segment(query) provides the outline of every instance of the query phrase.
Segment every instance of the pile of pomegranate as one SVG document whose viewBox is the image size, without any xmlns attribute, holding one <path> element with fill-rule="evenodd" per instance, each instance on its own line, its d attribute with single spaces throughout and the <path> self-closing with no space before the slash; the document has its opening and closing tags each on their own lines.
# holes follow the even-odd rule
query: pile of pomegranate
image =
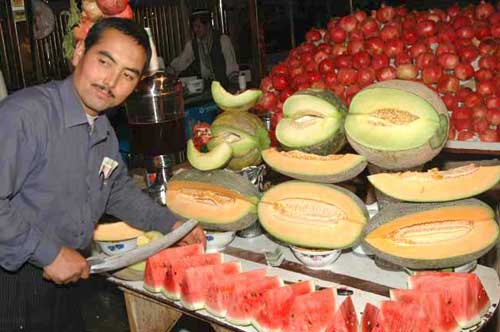
<svg viewBox="0 0 500 332">
<path fill-rule="evenodd" d="M 94 23 L 101 18 L 106 17 L 120 17 L 129 19 L 133 19 L 133 10 L 129 4 L 129 0 L 82 0 L 82 10 L 80 22 L 73 30 L 73 36 L 76 41 L 84 40 L 88 32 Z"/>
<path fill-rule="evenodd" d="M 325 29 L 312 29 L 306 33 L 304 42 L 290 52 L 285 60 L 273 67 L 269 75 L 262 80 L 261 85 L 264 94 L 257 109 L 273 112 L 273 128 L 281 118 L 283 101 L 296 91 L 312 87 L 329 89 L 338 96 L 348 105 L 354 95 L 364 87 L 378 81 L 397 79 L 420 81 L 439 93 L 451 114 L 449 140 L 477 140 L 500 143 L 500 10 L 487 2 L 482 2 L 476 6 L 460 8 L 457 4 L 445 10 L 410 11 L 403 7 L 383 6 L 369 15 L 363 11 L 357 11 L 348 16 L 331 18 Z"/>
</svg>

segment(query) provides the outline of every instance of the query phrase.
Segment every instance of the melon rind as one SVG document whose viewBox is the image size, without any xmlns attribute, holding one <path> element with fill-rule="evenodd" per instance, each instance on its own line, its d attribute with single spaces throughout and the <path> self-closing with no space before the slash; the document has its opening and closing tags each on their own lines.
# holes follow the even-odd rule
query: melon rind
<svg viewBox="0 0 500 332">
<path fill-rule="evenodd" d="M 449 207 L 468 207 L 466 206 L 480 207 L 490 211 L 492 220 L 495 220 L 495 215 L 490 206 L 477 199 L 470 198 L 457 201 L 438 203 L 401 203 L 391 204 L 372 218 L 364 228 L 362 244 L 364 250 L 369 254 L 373 254 L 384 260 L 396 265 L 418 270 L 431 270 L 455 267 L 463 265 L 479 258 L 485 254 L 498 243 L 499 235 L 499 231 L 498 224 L 495 223 L 496 227 L 496 233 L 495 240 L 488 244 L 481 250 L 464 255 L 439 259 L 426 260 L 422 259 L 414 259 L 405 257 L 395 256 L 380 250 L 366 241 L 366 237 L 374 230 L 380 226 L 390 222 L 395 219 L 412 214 Z"/>
<path fill-rule="evenodd" d="M 406 150 L 396 151 L 385 151 L 381 149 L 375 149 L 364 146 L 358 142 L 346 131 L 346 136 L 348 141 L 354 150 L 360 154 L 365 156 L 369 162 L 387 170 L 404 170 L 421 165 L 434 158 L 442 149 L 446 143 L 449 126 L 448 111 L 444 103 L 435 92 L 424 85 L 420 83 L 402 80 L 388 80 L 390 81 L 379 82 L 365 88 L 365 89 L 378 88 L 386 88 L 399 89 L 416 94 L 428 102 L 432 106 L 439 116 L 440 125 L 434 136 L 429 139 L 427 143 L 419 147 Z"/>
<path fill-rule="evenodd" d="M 232 94 L 226 91 L 218 81 L 213 81 L 211 86 L 211 90 L 212 96 L 214 100 L 218 107 L 226 111 L 236 111 L 243 112 L 248 110 L 255 106 L 259 99 L 262 95 L 262 91 L 257 89 L 249 89 L 239 94 Z"/>
<path fill-rule="evenodd" d="M 169 183 L 175 183 L 175 181 L 185 181 L 202 182 L 222 187 L 240 194 L 246 197 L 251 202 L 256 205 L 260 198 L 261 194 L 257 188 L 252 183 L 242 176 L 231 171 L 227 170 L 218 170 L 207 172 L 203 172 L 192 169 L 184 170 L 177 174 L 170 179 Z M 201 226 L 206 230 L 223 231 L 236 231 L 244 229 L 250 226 L 257 221 L 257 212 L 255 207 L 239 218 L 230 223 L 224 224 L 219 224 L 213 223 L 208 220 L 198 220 Z M 183 220 L 191 218 L 177 211 L 170 206 L 167 198 L 167 207 L 169 207 L 174 215 Z"/>
<path fill-rule="evenodd" d="M 362 233 L 362 228 L 357 234 L 335 234 L 336 237 L 348 238 L 349 240 L 340 245 L 322 243 L 318 243 L 313 237 L 304 242 L 288 235 L 280 234 L 273 231 L 268 223 L 264 214 L 266 206 L 269 202 L 266 202 L 266 194 L 270 193 L 279 187 L 285 185 L 304 184 L 323 187 L 327 189 L 336 191 L 343 195 L 348 199 L 358 208 L 358 212 L 364 217 L 362 222 L 366 223 L 369 219 L 369 214 L 363 201 L 350 191 L 346 189 L 336 185 L 320 183 L 311 183 L 295 180 L 291 180 L 278 185 L 272 188 L 266 192 L 259 203 L 258 210 L 260 223 L 271 236 L 282 242 L 306 248 L 319 249 L 340 249 L 352 247 L 357 245 L 361 239 Z"/>
<path fill-rule="evenodd" d="M 262 156 L 267 165 L 277 172 L 295 179 L 306 181 L 321 183 L 337 183 L 349 180 L 357 176 L 366 168 L 367 164 L 366 158 L 359 156 L 357 160 L 348 167 L 338 168 L 335 167 L 335 160 L 323 162 L 326 168 L 328 164 L 328 172 L 326 172 L 315 170 L 310 172 L 306 170 L 305 164 L 307 164 L 307 160 L 303 160 L 297 159 L 296 162 L 301 162 L 300 169 L 294 170 L 290 165 L 286 163 L 287 159 L 292 157 L 285 156 L 281 157 L 283 164 L 277 164 L 275 154 L 280 153 L 273 148 L 262 151 Z"/>
<path fill-rule="evenodd" d="M 198 151 L 194 144 L 192 140 L 190 139 L 187 144 L 187 158 L 190 164 L 195 168 L 202 171 L 214 170 L 222 167 L 228 163 L 232 156 L 232 150 L 231 146 L 227 143 L 223 143 L 219 145 L 209 152 L 205 153 Z"/>
</svg>

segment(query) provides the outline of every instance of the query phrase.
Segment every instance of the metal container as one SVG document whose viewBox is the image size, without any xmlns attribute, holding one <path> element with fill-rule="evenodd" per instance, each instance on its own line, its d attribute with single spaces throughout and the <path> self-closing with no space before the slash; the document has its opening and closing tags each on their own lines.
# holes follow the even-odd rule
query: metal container
<svg viewBox="0 0 500 332">
<path fill-rule="evenodd" d="M 131 153 L 143 155 L 146 158 L 161 155 L 173 155 L 184 151 L 186 142 L 184 123 L 184 102 L 182 90 L 182 84 L 173 76 L 167 74 L 164 70 L 159 70 L 147 76 L 140 82 L 135 90 L 127 100 L 125 104 L 128 122 L 131 134 Z M 172 161 L 178 158 L 171 157 Z"/>
</svg>

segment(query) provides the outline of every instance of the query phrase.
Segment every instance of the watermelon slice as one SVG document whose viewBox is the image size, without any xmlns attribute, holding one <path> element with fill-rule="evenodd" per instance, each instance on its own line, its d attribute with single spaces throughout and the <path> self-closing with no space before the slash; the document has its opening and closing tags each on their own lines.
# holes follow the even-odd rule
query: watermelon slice
<svg viewBox="0 0 500 332">
<path fill-rule="evenodd" d="M 328 326 L 333 320 L 335 315 L 336 299 L 335 289 L 329 288 L 296 297 L 291 308 L 285 324 L 282 330 L 288 332 L 324 332 Z"/>
<path fill-rule="evenodd" d="M 224 264 L 195 267 L 187 269 L 184 274 L 181 284 L 181 290 L 180 299 L 183 305 L 187 308 L 193 310 L 203 309 L 205 306 L 206 292 L 209 286 L 214 283 L 214 281 L 229 275 L 235 275 L 241 272 L 241 262 L 229 262 Z"/>
<path fill-rule="evenodd" d="M 383 301 L 381 304 L 379 318 L 380 330 L 376 327 L 371 331 L 391 332 L 395 331 L 402 332 L 431 332 L 433 331 L 429 324 L 428 317 L 424 308 L 420 304 L 389 301 Z"/>
<path fill-rule="evenodd" d="M 166 272 L 166 268 L 167 262 L 194 255 L 200 255 L 204 253 L 204 247 L 200 244 L 193 244 L 184 246 L 167 248 L 146 259 L 146 265 L 144 275 L 144 280 L 143 287 L 150 292 L 157 293 L 162 290 Z"/>
<path fill-rule="evenodd" d="M 369 303 L 368 302 L 365 306 L 362 318 L 361 325 L 361 332 L 373 332 L 380 331 L 380 327 L 378 323 L 378 318 L 380 310 L 375 306 Z"/>
<path fill-rule="evenodd" d="M 219 317 L 225 317 L 227 310 L 228 304 L 231 298 L 231 294 L 237 289 L 244 287 L 249 283 L 264 278 L 266 274 L 266 269 L 258 269 L 221 278 L 210 285 L 206 292 L 205 309 L 212 314 Z"/>
<path fill-rule="evenodd" d="M 343 302 L 340 306 L 336 313 L 333 321 L 331 326 L 327 330 L 327 332 L 358 332 L 358 322 L 356 313 L 355 308 L 353 304 L 351 296 L 348 296 Z"/>
<path fill-rule="evenodd" d="M 174 261 L 168 262 L 162 292 L 167 298 L 176 300 L 180 298 L 181 287 L 180 286 L 182 280 L 185 272 L 188 268 L 200 266 L 221 264 L 223 261 L 223 255 L 220 253 L 214 253 L 212 254 L 196 255 L 187 257 Z"/>
<path fill-rule="evenodd" d="M 267 332 L 281 332 L 286 319 L 287 315 L 296 297 L 302 295 L 309 293 L 314 291 L 314 281 L 303 281 L 297 283 L 267 291 L 263 296 L 254 316 L 252 324 L 260 331 L 264 330 Z"/>
<path fill-rule="evenodd" d="M 454 317 L 442 294 L 438 292 L 421 291 L 404 289 L 391 289 L 390 296 L 393 301 L 419 304 L 424 308 L 429 319 L 429 324 L 434 332 L 449 332 L 460 331 L 460 327 Z"/>
<path fill-rule="evenodd" d="M 410 277 L 408 282 L 411 289 L 422 290 L 441 293 L 445 298 L 445 300 L 459 325 L 463 328 L 467 328 L 475 325 L 480 322 L 481 317 L 488 309 L 490 305 L 490 300 L 479 278 L 473 273 L 437 272 L 422 272 Z"/>
<path fill-rule="evenodd" d="M 251 325 L 256 309 L 261 300 L 264 293 L 269 290 L 283 286 L 283 281 L 277 276 L 272 277 L 268 277 L 249 283 L 243 287 L 234 290 L 232 294 L 227 308 L 226 319 L 230 322 L 236 325 Z"/>
</svg>

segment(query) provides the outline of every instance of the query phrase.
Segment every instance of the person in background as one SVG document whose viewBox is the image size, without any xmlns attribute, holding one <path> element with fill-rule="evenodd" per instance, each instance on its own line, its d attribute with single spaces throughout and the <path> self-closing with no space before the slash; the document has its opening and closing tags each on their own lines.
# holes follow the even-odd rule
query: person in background
<svg viewBox="0 0 500 332">
<path fill-rule="evenodd" d="M 155 230 L 165 233 L 180 225 L 168 209 L 157 204 L 134 185 L 120 156 L 116 135 L 104 114 L 106 110 L 121 104 L 135 88 L 151 56 L 151 50 L 145 30 L 129 19 L 107 18 L 98 22 L 91 28 L 85 41 L 77 44 L 72 63 L 75 67 L 73 75 L 62 81 L 56 81 L 15 92 L 0 102 L 0 217 L 0 331 L 61 332 L 85 331 L 80 307 L 81 295 L 78 280 L 89 278 L 89 265 L 81 252 L 91 244 L 95 226 L 104 212 L 117 217 L 140 229 Z M 181 241 L 186 244 L 206 241 L 202 229 L 198 227 Z"/>
<path fill-rule="evenodd" d="M 170 68 L 174 70 L 177 75 L 185 71 L 202 78 L 207 81 L 218 80 L 227 89 L 238 84 L 238 79 L 239 67 L 237 63 L 233 46 L 229 37 L 220 33 L 213 29 L 210 10 L 201 9 L 193 11 L 190 17 L 190 26 L 194 37 L 186 43 L 182 53 L 176 58 L 171 61 Z"/>
</svg>

